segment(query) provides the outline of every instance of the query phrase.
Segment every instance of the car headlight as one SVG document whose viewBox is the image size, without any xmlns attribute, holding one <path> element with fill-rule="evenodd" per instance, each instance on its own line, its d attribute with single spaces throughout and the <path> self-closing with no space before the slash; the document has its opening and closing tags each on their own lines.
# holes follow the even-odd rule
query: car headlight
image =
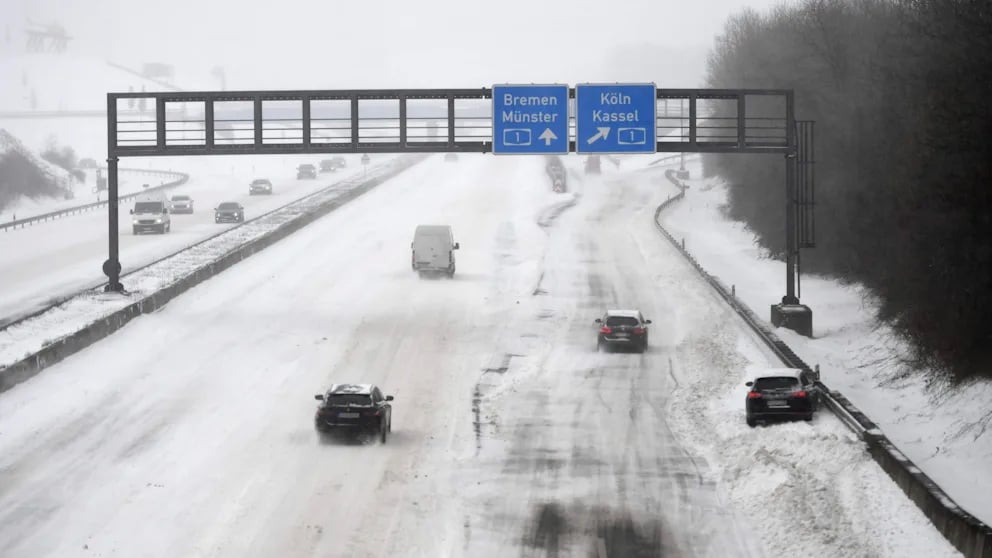
<svg viewBox="0 0 992 558">
<path fill-rule="evenodd" d="M 159 224 L 162 223 L 162 218 L 156 218 L 155 221 L 155 223 Z"/>
<path fill-rule="evenodd" d="M 132 219 L 133 226 L 139 224 L 139 220 L 137 219 Z"/>
</svg>

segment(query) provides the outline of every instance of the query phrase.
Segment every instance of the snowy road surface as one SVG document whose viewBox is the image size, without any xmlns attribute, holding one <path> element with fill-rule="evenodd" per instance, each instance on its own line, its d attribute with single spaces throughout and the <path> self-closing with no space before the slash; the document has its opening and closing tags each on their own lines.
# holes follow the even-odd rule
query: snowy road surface
<svg viewBox="0 0 992 558">
<path fill-rule="evenodd" d="M 0 252 L 3 256 L 3 268 L 0 272 L 0 323 L 43 307 L 51 301 L 105 281 L 100 267 L 107 256 L 107 209 L 103 208 L 0 234 Z M 130 211 L 133 200 L 121 205 L 119 220 L 121 262 L 125 273 L 234 226 L 230 224 L 214 224 L 213 208 L 222 201 L 240 201 L 246 208 L 246 218 L 250 219 L 315 191 L 320 188 L 363 172 L 354 157 L 349 168 L 334 174 L 320 174 L 317 180 L 295 180 L 295 168 L 289 159 L 262 158 L 257 171 L 273 180 L 274 192 L 272 196 L 248 196 L 248 184 L 254 177 L 251 166 L 232 166 L 213 160 L 186 162 L 191 178 L 186 185 L 169 191 L 166 195 L 187 194 L 193 196 L 196 213 L 172 215 L 172 232 L 166 235 L 132 235 Z"/>
<path fill-rule="evenodd" d="M 540 159 L 466 156 L 451 164 L 436 156 L 106 339 L 0 396 L 0 555 L 5 557 L 528 556 L 952 556 L 950 549 L 833 418 L 752 430 L 742 426 L 739 386 L 746 368 L 775 363 L 653 229 L 652 210 L 667 193 L 656 186 L 573 180 L 577 193 L 551 195 Z M 319 442 L 313 430 L 314 395 L 334 382 L 374 382 L 394 397 L 393 432 L 386 446 Z M 451 224 L 461 246 L 454 280 L 419 280 L 409 267 L 411 232 L 420 223 Z M 611 306 L 638 307 L 655 322 L 648 354 L 597 354 L 592 320 Z"/>
</svg>

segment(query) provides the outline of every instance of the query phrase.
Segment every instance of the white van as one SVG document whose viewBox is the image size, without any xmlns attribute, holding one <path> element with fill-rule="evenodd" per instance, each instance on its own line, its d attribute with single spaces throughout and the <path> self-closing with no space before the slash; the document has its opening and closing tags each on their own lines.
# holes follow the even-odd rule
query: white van
<svg viewBox="0 0 992 558">
<path fill-rule="evenodd" d="M 451 226 L 446 225 L 418 225 L 415 231 L 414 239 L 411 245 L 411 268 L 422 276 L 438 273 L 444 273 L 451 277 L 455 274 L 455 260 L 454 251 L 459 249 L 459 243 L 454 242 Z"/>
<path fill-rule="evenodd" d="M 159 199 L 152 197 L 136 201 L 134 207 L 130 212 L 133 216 L 132 221 L 134 236 L 145 232 L 157 232 L 162 235 L 171 231 L 171 219 L 167 200 L 163 197 Z"/>
</svg>

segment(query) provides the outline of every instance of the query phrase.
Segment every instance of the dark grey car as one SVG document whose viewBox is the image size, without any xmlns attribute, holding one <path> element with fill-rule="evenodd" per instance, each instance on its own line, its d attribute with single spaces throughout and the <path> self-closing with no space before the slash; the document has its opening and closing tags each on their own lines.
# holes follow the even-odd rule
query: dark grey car
<svg viewBox="0 0 992 558">
<path fill-rule="evenodd" d="M 245 218 L 243 206 L 236 202 L 222 202 L 215 210 L 215 223 L 222 223 L 229 222 L 238 223 L 243 222 Z"/>
<path fill-rule="evenodd" d="M 765 370 L 744 384 L 750 388 L 745 399 L 746 423 L 752 427 L 756 426 L 758 421 L 773 419 L 788 419 L 801 418 L 807 421 L 811 421 L 819 407 L 820 399 L 820 391 L 816 384 L 819 372 L 787 368 Z"/>
<path fill-rule="evenodd" d="M 647 350 L 649 341 L 648 325 L 652 323 L 651 320 L 645 319 L 639 310 L 608 310 L 603 317 L 595 320 L 599 327 L 597 338 L 597 350 L 610 350 L 614 348 L 630 348 L 642 353 Z"/>
<path fill-rule="evenodd" d="M 380 438 L 382 443 L 386 443 L 388 435 L 391 431 L 391 415 L 393 396 L 389 395 L 384 396 L 377 386 L 369 384 L 334 384 L 326 393 L 314 395 L 316 399 L 322 402 L 317 408 L 314 418 L 315 429 L 322 434 L 340 433 L 362 435 L 372 435 Z"/>
<path fill-rule="evenodd" d="M 249 186 L 249 195 L 262 194 L 272 195 L 273 190 L 273 184 L 267 179 L 254 179 Z"/>
</svg>

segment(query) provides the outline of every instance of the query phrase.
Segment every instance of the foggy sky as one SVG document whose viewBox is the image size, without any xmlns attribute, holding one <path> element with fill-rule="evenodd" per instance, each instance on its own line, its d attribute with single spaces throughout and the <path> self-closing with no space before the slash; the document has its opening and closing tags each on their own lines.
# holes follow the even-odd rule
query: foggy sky
<svg viewBox="0 0 992 558">
<path fill-rule="evenodd" d="M 195 68 L 204 75 L 214 65 L 225 67 L 229 88 L 480 87 L 500 83 L 573 83 L 601 81 L 656 81 L 661 88 L 701 86 L 706 52 L 728 16 L 748 6 L 764 11 L 779 0 L 606 0 L 503 0 L 487 2 L 468 0 L 422 0 L 418 1 L 328 0 L 0 0 L 0 33 L 8 30 L 19 41 L 28 18 L 42 23 L 60 22 L 74 38 L 71 50 L 134 65 L 152 61 L 171 63 L 181 70 Z"/>
</svg>

